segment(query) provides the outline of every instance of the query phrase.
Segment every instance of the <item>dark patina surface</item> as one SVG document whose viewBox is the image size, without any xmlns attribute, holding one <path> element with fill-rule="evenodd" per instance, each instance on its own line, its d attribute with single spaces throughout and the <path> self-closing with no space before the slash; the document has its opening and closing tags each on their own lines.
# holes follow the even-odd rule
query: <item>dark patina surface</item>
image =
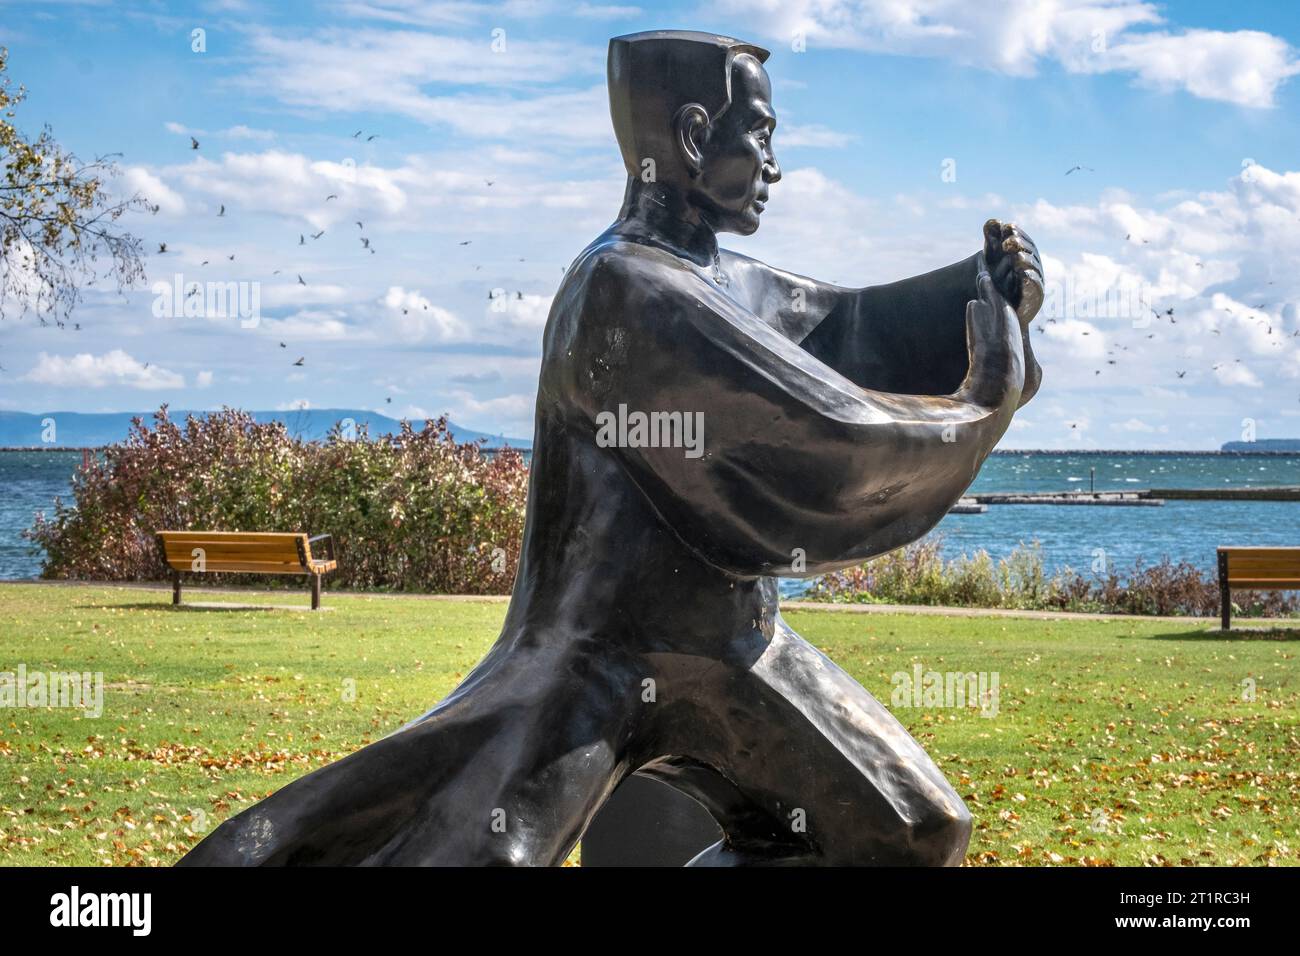
<svg viewBox="0 0 1300 956">
<path fill-rule="evenodd" d="M 808 279 L 717 248 L 717 232 L 753 233 L 780 170 L 772 150 L 773 111 L 763 49 L 730 38 L 665 30 L 614 39 L 608 60 L 611 113 L 629 178 L 617 221 L 577 257 L 556 294 L 545 333 L 526 529 L 512 601 L 498 642 L 449 697 L 399 731 L 297 781 L 221 825 L 183 860 L 183 864 L 558 864 L 621 780 L 636 772 L 667 783 L 699 801 L 717 820 L 724 838 L 695 858 L 695 864 L 957 864 L 964 856 L 972 821 L 960 798 L 900 723 L 849 675 L 787 627 L 778 610 L 777 576 L 808 576 L 847 566 L 911 542 L 934 526 L 964 491 L 1040 378 L 1024 329 L 1042 302 L 1041 268 L 1033 244 L 1014 227 L 990 220 L 981 252 L 946 268 L 888 285 L 854 290 Z M 703 451 L 599 443 L 597 417 L 621 406 L 645 412 L 703 413 Z"/>
</svg>

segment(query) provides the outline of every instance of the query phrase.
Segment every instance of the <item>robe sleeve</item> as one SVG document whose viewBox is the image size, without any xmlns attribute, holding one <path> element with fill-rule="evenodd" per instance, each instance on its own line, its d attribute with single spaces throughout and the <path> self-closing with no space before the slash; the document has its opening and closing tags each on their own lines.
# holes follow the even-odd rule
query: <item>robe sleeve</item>
<svg viewBox="0 0 1300 956">
<path fill-rule="evenodd" d="M 701 454 L 692 458 L 683 447 L 608 447 L 654 508 L 683 542 L 713 565 L 739 575 L 810 575 L 854 564 L 914 540 L 935 525 L 963 493 L 1011 420 L 1025 379 L 1020 331 L 1014 311 L 999 297 L 986 273 L 970 277 L 968 300 L 960 304 L 969 371 L 940 395 L 903 394 L 864 388 L 717 289 L 670 255 L 644 245 L 591 254 L 561 291 L 553 309 L 541 384 L 543 399 L 560 405 L 571 426 L 597 436 L 600 416 L 626 412 L 698 414 L 703 427 Z"/>
<path fill-rule="evenodd" d="M 762 262 L 733 255 L 734 266 L 749 299 L 761 313 L 821 361 L 862 387 L 897 393 L 938 395 L 954 392 L 968 371 L 965 331 L 966 303 L 976 295 L 976 278 L 984 266 L 982 254 L 977 253 L 958 263 L 894 283 L 857 289 L 841 287 L 778 270 Z M 1028 336 L 1023 337 L 1026 382 L 1019 401 L 1022 406 L 1035 394 L 1042 376 Z"/>
</svg>

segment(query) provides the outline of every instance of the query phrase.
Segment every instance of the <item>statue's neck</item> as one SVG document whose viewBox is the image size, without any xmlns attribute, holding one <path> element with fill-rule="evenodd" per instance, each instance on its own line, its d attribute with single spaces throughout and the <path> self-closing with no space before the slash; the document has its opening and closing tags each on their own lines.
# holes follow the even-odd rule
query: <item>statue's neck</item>
<svg viewBox="0 0 1300 956">
<path fill-rule="evenodd" d="M 718 249 L 715 231 L 697 208 L 689 202 L 681 189 L 668 183 L 646 182 L 635 176 L 629 177 L 623 205 L 616 229 L 622 234 L 664 245 L 676 253 L 702 266 L 713 265 Z"/>
</svg>

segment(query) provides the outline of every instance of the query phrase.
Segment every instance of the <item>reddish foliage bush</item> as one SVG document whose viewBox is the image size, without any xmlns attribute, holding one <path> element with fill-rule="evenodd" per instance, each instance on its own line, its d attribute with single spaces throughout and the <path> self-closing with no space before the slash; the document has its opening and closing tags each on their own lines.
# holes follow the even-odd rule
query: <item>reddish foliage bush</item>
<svg viewBox="0 0 1300 956">
<path fill-rule="evenodd" d="M 73 505 L 57 501 L 52 517 L 40 515 L 25 536 L 45 548 L 44 577 L 115 580 L 157 580 L 169 575 L 153 536 L 159 530 L 285 531 L 332 534 L 339 566 L 329 580 L 338 587 L 462 593 L 506 593 L 513 582 L 523 528 L 528 470 L 521 453 L 509 449 L 487 456 L 477 444 L 456 444 L 443 417 L 416 431 L 404 422 L 400 434 L 370 439 L 363 426 L 352 438 L 336 427 L 322 443 L 291 438 L 282 423 L 257 424 L 249 414 L 231 409 L 175 423 L 163 405 L 150 428 L 137 418 L 126 441 L 109 447 L 73 480 Z M 287 579 L 238 575 L 239 583 L 285 583 Z"/>
</svg>

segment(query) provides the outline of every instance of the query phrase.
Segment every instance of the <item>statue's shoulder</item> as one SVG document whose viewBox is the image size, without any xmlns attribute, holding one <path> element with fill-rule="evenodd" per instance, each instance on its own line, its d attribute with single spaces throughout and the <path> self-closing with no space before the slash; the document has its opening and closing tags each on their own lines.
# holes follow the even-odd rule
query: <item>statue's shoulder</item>
<svg viewBox="0 0 1300 956">
<path fill-rule="evenodd" d="M 657 245 L 613 233 L 607 232 L 592 243 L 578 256 L 568 270 L 563 284 L 586 287 L 595 284 L 600 286 L 629 282 L 637 283 L 639 288 L 647 291 L 644 282 L 659 276 L 659 283 L 671 286 L 693 274 L 685 262 L 676 255 Z"/>
<path fill-rule="evenodd" d="M 588 246 L 569 266 L 553 301 L 544 338 L 544 359 L 562 363 L 585 354 L 587 348 L 603 349 L 606 339 L 616 331 L 623 341 L 658 344 L 666 334 L 666 318 L 692 307 L 698 300 L 700 277 L 684 260 L 659 246 L 607 232 Z"/>
</svg>

